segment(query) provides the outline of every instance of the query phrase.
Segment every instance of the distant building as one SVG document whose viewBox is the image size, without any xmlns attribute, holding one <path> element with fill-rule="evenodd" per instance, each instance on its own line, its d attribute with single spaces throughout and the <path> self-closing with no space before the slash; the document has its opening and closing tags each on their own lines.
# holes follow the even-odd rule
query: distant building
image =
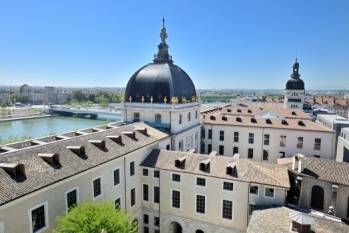
<svg viewBox="0 0 349 233">
<path fill-rule="evenodd" d="M 55 87 L 50 86 L 46 86 L 44 89 L 44 104 L 48 105 L 51 104 L 56 104 L 58 103 L 57 98 L 57 92 L 55 88 Z"/>
<path fill-rule="evenodd" d="M 343 128 L 342 127 L 340 136 L 338 137 L 337 150 L 336 161 L 349 163 L 349 127 L 345 128 Z"/>
<path fill-rule="evenodd" d="M 304 82 L 301 78 L 300 80 L 299 68 L 299 64 L 297 60 L 297 58 L 293 66 L 293 73 L 291 74 L 291 78 L 287 81 L 286 86 L 286 88 L 284 94 L 284 107 L 286 108 L 299 109 L 303 109 L 304 105 L 305 93 Z"/>
<path fill-rule="evenodd" d="M 314 96 L 312 100 L 308 101 L 311 104 L 318 107 L 325 108 L 335 113 L 336 114 L 346 118 L 349 118 L 349 99 L 346 99 L 342 97 L 330 96 Z"/>
</svg>

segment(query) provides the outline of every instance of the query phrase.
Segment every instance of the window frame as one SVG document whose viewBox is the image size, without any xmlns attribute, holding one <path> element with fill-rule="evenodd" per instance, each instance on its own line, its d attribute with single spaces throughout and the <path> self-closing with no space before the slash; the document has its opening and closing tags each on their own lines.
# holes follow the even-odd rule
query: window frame
<svg viewBox="0 0 349 233">
<path fill-rule="evenodd" d="M 223 181 L 222 185 L 222 189 L 225 191 L 233 192 L 234 190 L 234 183 L 229 181 Z M 226 188 L 225 184 L 229 184 L 230 185 L 231 184 L 232 185 L 232 189 L 226 189 L 225 186 Z"/>
<path fill-rule="evenodd" d="M 248 136 L 248 144 L 254 144 L 254 133 L 249 133 Z"/>
<path fill-rule="evenodd" d="M 207 203 L 207 199 L 206 195 L 202 194 L 195 194 L 195 213 L 198 214 L 202 215 L 206 214 L 206 213 L 207 207 L 206 209 Z M 204 203 L 203 210 L 205 211 L 201 212 L 198 212 L 198 196 L 203 197 L 204 199 Z"/>
<path fill-rule="evenodd" d="M 276 188 L 272 187 L 266 186 L 268 187 L 264 187 L 264 197 L 267 198 L 275 199 L 275 189 Z M 272 189 L 273 191 L 273 196 L 267 196 L 266 193 L 267 193 L 266 190 L 268 189 Z"/>
<path fill-rule="evenodd" d="M 171 208 L 179 210 L 181 210 L 181 191 L 173 189 L 171 189 Z M 178 192 L 179 194 L 179 207 L 176 207 L 172 204 L 174 204 L 173 199 L 173 194 L 174 192 Z"/>
<path fill-rule="evenodd" d="M 130 206 L 131 208 L 135 206 L 136 204 L 136 197 L 137 199 L 136 194 L 136 189 L 135 187 L 131 189 L 130 190 Z M 133 194 L 135 195 L 132 195 Z M 133 197 L 135 198 L 132 198 Z"/>
<path fill-rule="evenodd" d="M 149 192 L 150 194 L 149 189 L 149 184 L 144 184 L 143 182 L 142 187 L 142 200 L 148 202 L 149 202 Z M 145 190 L 146 192 L 146 196 L 145 195 Z M 146 186 L 146 190 L 145 188 Z M 145 200 L 145 196 L 146 198 Z"/>
<path fill-rule="evenodd" d="M 171 178 L 172 182 L 175 182 L 180 183 L 181 181 L 181 175 L 176 173 L 172 173 Z M 177 180 L 174 179 L 174 177 L 179 177 L 179 179 Z"/>
<path fill-rule="evenodd" d="M 206 178 L 200 177 L 196 177 L 196 186 L 201 187 L 206 187 Z M 198 183 L 199 180 L 203 180 L 204 182 L 204 184 L 203 185 L 199 184 Z"/>
<path fill-rule="evenodd" d="M 270 134 L 264 134 L 263 141 L 263 145 L 268 146 L 270 145 Z"/>
<path fill-rule="evenodd" d="M 28 210 L 29 223 L 30 233 L 39 233 L 44 231 L 48 229 L 49 227 L 48 207 L 48 202 L 46 201 L 44 202 L 39 204 L 29 209 Z M 42 206 L 44 206 L 45 222 L 45 226 L 40 229 L 39 230 L 34 232 L 33 229 L 32 215 L 32 211 L 37 209 L 41 207 Z"/>
<path fill-rule="evenodd" d="M 69 193 L 73 191 L 76 191 L 76 204 L 80 203 L 79 202 L 79 188 L 78 186 L 73 188 L 72 188 L 66 191 L 65 194 L 65 199 L 66 213 L 67 213 L 69 209 L 68 206 L 68 198 L 67 198 Z"/>
<path fill-rule="evenodd" d="M 118 186 L 118 184 L 119 186 L 121 182 L 120 175 L 120 170 L 122 170 L 118 167 L 116 168 L 112 171 L 113 182 L 113 186 L 114 188 Z M 115 173 L 113 172 L 117 171 L 118 169 L 118 174 L 119 176 L 118 181 L 119 181 L 116 185 L 115 182 Z"/>
<path fill-rule="evenodd" d="M 250 185 L 249 188 L 249 194 L 252 195 L 259 196 L 259 186 L 257 185 Z M 257 193 L 251 193 L 251 188 L 253 187 L 257 187 Z"/>
<path fill-rule="evenodd" d="M 321 149 L 322 139 L 320 138 L 314 138 L 314 150 L 320 151 Z M 318 140 L 319 140 L 319 142 L 315 142 Z"/>
<path fill-rule="evenodd" d="M 102 176 L 96 176 L 98 177 L 94 177 L 92 180 L 92 194 L 93 200 L 94 200 L 101 197 L 102 195 L 103 197 L 103 181 Z M 95 197 L 94 186 L 94 181 L 98 179 L 100 179 L 100 194 L 96 196 Z"/>
<path fill-rule="evenodd" d="M 130 177 L 134 176 L 135 174 L 135 161 L 131 161 L 129 164 L 129 173 Z"/>
<path fill-rule="evenodd" d="M 234 131 L 233 136 L 233 142 L 239 142 L 239 131 Z"/>
<path fill-rule="evenodd" d="M 226 199 L 222 199 L 221 214 L 222 214 L 221 217 L 223 220 L 232 221 L 234 218 L 234 202 L 231 200 Z M 228 218 L 224 217 L 224 202 L 226 201 L 231 202 L 231 218 Z"/>
</svg>

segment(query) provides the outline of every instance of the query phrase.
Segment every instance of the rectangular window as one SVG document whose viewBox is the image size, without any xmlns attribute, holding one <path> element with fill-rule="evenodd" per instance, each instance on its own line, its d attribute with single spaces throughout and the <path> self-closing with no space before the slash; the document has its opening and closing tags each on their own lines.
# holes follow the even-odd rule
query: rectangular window
<svg viewBox="0 0 349 233">
<path fill-rule="evenodd" d="M 199 118 L 198 117 L 198 111 L 196 109 L 195 114 L 195 119 Z"/>
<path fill-rule="evenodd" d="M 134 112 L 133 117 L 133 121 L 136 122 L 140 121 L 140 116 L 139 112 Z"/>
<path fill-rule="evenodd" d="M 220 155 L 224 155 L 224 146 L 223 145 L 219 145 L 219 153 Z"/>
<path fill-rule="evenodd" d="M 153 174 L 155 178 L 159 178 L 160 176 L 160 171 L 158 170 L 154 170 L 154 174 Z"/>
<path fill-rule="evenodd" d="M 212 139 L 212 130 L 210 129 L 208 129 L 208 139 Z"/>
<path fill-rule="evenodd" d="M 131 206 L 134 206 L 136 203 L 136 197 L 135 188 L 131 189 L 131 196 L 130 194 L 131 198 L 130 200 L 131 202 Z"/>
<path fill-rule="evenodd" d="M 250 186 L 250 194 L 253 194 L 258 195 L 258 186 Z"/>
<path fill-rule="evenodd" d="M 148 201 L 149 199 L 149 186 L 147 184 L 143 184 L 143 199 L 144 201 Z"/>
<path fill-rule="evenodd" d="M 204 139 L 205 139 L 205 133 L 206 131 L 204 127 L 202 127 L 201 132 L 201 138 Z"/>
<path fill-rule="evenodd" d="M 196 195 L 196 211 L 197 213 L 201 213 L 204 214 L 205 212 L 205 196 L 200 195 Z"/>
<path fill-rule="evenodd" d="M 78 201 L 78 193 L 77 189 L 73 189 L 75 190 L 72 190 L 66 193 L 66 198 L 67 208 L 68 210 L 76 205 Z"/>
<path fill-rule="evenodd" d="M 272 188 L 265 188 L 265 196 L 268 197 L 274 197 L 274 189 Z"/>
<path fill-rule="evenodd" d="M 191 112 L 189 112 L 187 116 L 187 120 L 190 121 L 191 121 Z"/>
<path fill-rule="evenodd" d="M 224 141 L 224 131 L 221 130 L 219 133 L 219 135 L 220 141 Z"/>
<path fill-rule="evenodd" d="M 253 159 L 253 148 L 248 148 L 248 157 L 249 159 Z"/>
<path fill-rule="evenodd" d="M 239 152 L 239 148 L 237 147 L 233 147 L 233 155 L 236 154 L 240 153 Z"/>
<path fill-rule="evenodd" d="M 143 228 L 143 233 L 149 233 L 149 228 L 145 226 Z"/>
<path fill-rule="evenodd" d="M 264 145 L 269 145 L 270 143 L 270 135 L 268 134 L 264 134 Z"/>
<path fill-rule="evenodd" d="M 179 124 L 182 124 L 182 114 L 179 114 Z"/>
<path fill-rule="evenodd" d="M 208 144 L 208 154 L 212 152 L 212 145 L 210 144 Z"/>
<path fill-rule="evenodd" d="M 232 215 L 233 205 L 232 201 L 227 200 L 223 200 L 222 216 L 225 219 L 232 219 Z"/>
<path fill-rule="evenodd" d="M 263 160 L 268 160 L 269 158 L 269 152 L 267 150 L 263 150 Z"/>
<path fill-rule="evenodd" d="M 254 133 L 249 133 L 249 137 L 248 140 L 249 144 L 253 144 L 254 142 Z"/>
<path fill-rule="evenodd" d="M 130 161 L 130 176 L 133 176 L 135 173 L 135 164 L 133 160 L 131 163 Z"/>
<path fill-rule="evenodd" d="M 206 184 L 206 179 L 204 178 L 197 178 L 196 181 L 197 186 L 205 186 Z"/>
<path fill-rule="evenodd" d="M 280 135 L 280 147 L 286 147 L 286 136 L 284 135 Z"/>
<path fill-rule="evenodd" d="M 120 173 L 119 169 L 115 169 L 113 172 L 113 180 L 114 186 L 118 185 L 120 182 Z"/>
<path fill-rule="evenodd" d="M 179 191 L 173 190 L 172 193 L 172 207 L 176 208 L 180 208 L 180 193 Z"/>
<path fill-rule="evenodd" d="M 143 216 L 143 223 L 145 224 L 149 224 L 149 215 L 145 214 Z"/>
<path fill-rule="evenodd" d="M 101 180 L 101 178 L 97 178 L 93 180 L 93 194 L 94 198 L 98 197 L 98 196 L 102 195 Z"/>
<path fill-rule="evenodd" d="M 321 138 L 315 138 L 314 146 L 314 150 L 320 150 L 321 148 Z"/>
<path fill-rule="evenodd" d="M 239 142 L 239 132 L 234 132 L 234 142 Z"/>
<path fill-rule="evenodd" d="M 119 198 L 117 198 L 114 202 L 115 207 L 116 209 L 120 208 L 121 203 L 121 199 Z"/>
<path fill-rule="evenodd" d="M 224 182 L 223 185 L 223 190 L 232 191 L 233 191 L 233 183 L 231 182 Z"/>
<path fill-rule="evenodd" d="M 285 152 L 283 151 L 279 151 L 279 157 L 281 158 L 285 158 Z"/>
<path fill-rule="evenodd" d="M 155 123 L 161 123 L 161 114 L 155 114 Z"/>
<path fill-rule="evenodd" d="M 154 226 L 157 226 L 158 227 L 160 222 L 159 217 L 154 217 Z"/>
<path fill-rule="evenodd" d="M 154 203 L 159 203 L 160 201 L 160 188 L 158 186 L 154 186 Z"/>
<path fill-rule="evenodd" d="M 303 147 L 303 137 L 298 137 L 297 142 L 297 147 L 298 149 L 302 149 Z"/>
<path fill-rule="evenodd" d="M 148 169 L 144 168 L 143 169 L 143 176 L 148 176 Z"/>
<path fill-rule="evenodd" d="M 46 206 L 47 205 L 43 204 L 42 205 L 30 211 L 31 217 L 31 222 L 32 232 L 34 233 L 39 231 L 47 227 L 47 221 L 48 219 L 46 217 L 46 209 L 45 211 Z"/>
<path fill-rule="evenodd" d="M 179 182 L 180 182 L 180 178 L 181 178 L 179 174 L 172 174 L 172 181 Z"/>
</svg>

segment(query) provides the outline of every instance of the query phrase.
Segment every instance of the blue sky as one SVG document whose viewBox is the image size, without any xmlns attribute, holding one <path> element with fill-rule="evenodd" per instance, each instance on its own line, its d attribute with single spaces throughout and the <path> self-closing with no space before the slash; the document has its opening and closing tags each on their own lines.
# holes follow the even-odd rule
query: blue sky
<svg viewBox="0 0 349 233">
<path fill-rule="evenodd" d="M 116 87 L 125 86 L 130 76 L 141 66 L 151 61 L 160 41 L 159 34 L 162 15 L 167 18 L 168 42 L 175 63 L 187 71 L 192 78 L 197 88 L 283 88 L 291 72 L 291 67 L 296 55 L 300 61 L 300 71 L 307 88 L 349 88 L 349 0 L 262 0 L 258 1 L 242 0 L 221 0 L 131 1 L 115 1 L 61 0 L 57 1 L 11 0 L 0 0 L 0 84 L 15 85 L 26 83 L 33 85 L 78 86 L 103 86 Z"/>
</svg>

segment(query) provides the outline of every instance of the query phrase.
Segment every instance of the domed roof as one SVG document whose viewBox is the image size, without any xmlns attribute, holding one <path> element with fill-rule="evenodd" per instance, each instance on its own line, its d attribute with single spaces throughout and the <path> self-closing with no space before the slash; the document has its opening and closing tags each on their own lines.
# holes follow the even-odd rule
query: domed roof
<svg viewBox="0 0 349 233">
<path fill-rule="evenodd" d="M 125 96 L 125 101 L 136 102 L 146 102 L 163 103 L 165 102 L 170 103 L 173 97 L 177 97 L 176 101 L 181 102 L 196 101 L 196 92 L 194 84 L 186 72 L 178 66 L 174 64 L 171 56 L 169 56 L 168 49 L 166 42 L 167 35 L 164 23 L 160 34 L 161 42 L 158 46 L 159 51 L 155 56 L 153 62 L 146 65 L 141 68 L 132 75 L 126 87 Z"/>
<path fill-rule="evenodd" d="M 304 82 L 301 78 L 300 80 L 299 68 L 299 64 L 296 58 L 296 61 L 293 66 L 293 73 L 291 74 L 291 78 L 287 81 L 286 86 L 286 90 L 305 90 L 304 86 Z"/>
</svg>

